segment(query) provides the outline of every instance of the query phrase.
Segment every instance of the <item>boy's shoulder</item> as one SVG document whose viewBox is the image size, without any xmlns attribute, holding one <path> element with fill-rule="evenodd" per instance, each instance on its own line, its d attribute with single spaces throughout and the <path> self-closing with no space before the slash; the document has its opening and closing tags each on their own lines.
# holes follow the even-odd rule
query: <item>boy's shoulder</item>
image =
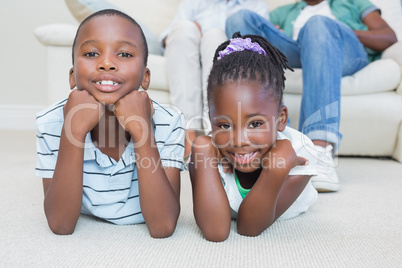
<svg viewBox="0 0 402 268">
<path fill-rule="evenodd" d="M 158 122 L 169 121 L 174 121 L 183 118 L 183 114 L 181 110 L 177 107 L 173 105 L 167 104 L 162 104 L 154 100 L 152 100 L 153 107 L 155 112 L 153 118 L 156 124 Z"/>
<path fill-rule="evenodd" d="M 173 137 L 184 137 L 185 123 L 184 115 L 180 109 L 172 105 L 165 104 L 161 104 L 153 100 L 152 99 L 153 107 L 155 112 L 153 117 L 153 121 L 155 133 L 155 137 L 159 140 L 163 140 L 165 141 Z"/>
<path fill-rule="evenodd" d="M 60 124 L 60 123 L 64 122 L 63 109 L 64 106 L 67 101 L 67 99 L 65 99 L 61 101 L 47 107 L 41 111 L 36 114 L 36 126 L 38 127 L 45 124 L 49 124 L 56 123 Z"/>
</svg>

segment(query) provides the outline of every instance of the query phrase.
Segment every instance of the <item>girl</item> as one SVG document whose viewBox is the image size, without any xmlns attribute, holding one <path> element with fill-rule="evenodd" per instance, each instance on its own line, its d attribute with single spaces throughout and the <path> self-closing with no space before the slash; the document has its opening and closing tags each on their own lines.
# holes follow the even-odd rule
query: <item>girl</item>
<svg viewBox="0 0 402 268">
<path fill-rule="evenodd" d="M 201 136 L 194 141 L 189 167 L 193 191 L 194 213 L 196 221 L 206 239 L 213 241 L 223 241 L 228 237 L 231 224 L 231 217 L 237 218 L 237 229 L 240 235 L 257 236 L 270 226 L 279 218 L 285 219 L 294 217 L 305 211 L 316 201 L 317 193 L 309 181 L 312 175 L 316 174 L 315 167 L 314 147 L 311 141 L 301 133 L 286 126 L 288 117 L 286 106 L 282 105 L 282 98 L 284 86 L 284 68 L 289 68 L 286 57 L 265 39 L 259 36 L 250 35 L 242 36 L 237 32 L 232 39 L 222 44 L 215 53 L 213 66 L 208 80 L 208 99 L 212 129 L 212 136 Z"/>
</svg>

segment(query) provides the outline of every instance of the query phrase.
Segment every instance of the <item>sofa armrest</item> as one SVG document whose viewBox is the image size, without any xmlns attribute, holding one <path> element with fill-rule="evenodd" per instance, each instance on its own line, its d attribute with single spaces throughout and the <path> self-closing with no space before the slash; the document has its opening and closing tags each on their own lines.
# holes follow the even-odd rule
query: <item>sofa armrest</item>
<svg viewBox="0 0 402 268">
<path fill-rule="evenodd" d="M 402 95 L 402 41 L 399 41 L 387 49 L 383 52 L 382 57 L 384 59 L 388 58 L 394 60 L 399 64 L 401 72 L 401 79 L 399 84 L 396 90 L 398 94 Z"/>
<path fill-rule="evenodd" d="M 36 37 L 43 45 L 48 46 L 67 46 L 71 47 L 72 46 L 77 29 L 78 25 L 68 24 L 47 24 L 49 25 L 44 25 L 36 28 L 34 32 Z"/>
</svg>

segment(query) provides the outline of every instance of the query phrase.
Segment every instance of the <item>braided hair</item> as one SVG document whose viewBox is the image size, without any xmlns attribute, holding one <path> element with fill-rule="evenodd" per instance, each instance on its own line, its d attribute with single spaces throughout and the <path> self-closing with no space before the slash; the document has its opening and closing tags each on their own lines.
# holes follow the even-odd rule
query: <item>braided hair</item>
<svg viewBox="0 0 402 268">
<path fill-rule="evenodd" d="M 226 83 L 235 82 L 241 80 L 248 80 L 260 82 L 265 89 L 272 91 L 272 95 L 276 97 L 280 106 L 281 106 L 285 80 L 284 71 L 286 69 L 294 70 L 288 65 L 286 56 L 263 37 L 256 35 L 247 35 L 241 36 L 239 32 L 233 33 L 233 38 L 241 38 L 243 39 L 250 38 L 252 42 L 258 43 L 265 51 L 267 55 L 263 55 L 253 51 L 247 50 L 233 52 L 223 57 L 218 60 L 219 52 L 224 50 L 230 44 L 230 40 L 223 43 L 218 47 L 214 55 L 213 64 L 208 80 L 207 92 L 208 98 L 208 102 L 212 104 L 213 89 Z"/>
</svg>

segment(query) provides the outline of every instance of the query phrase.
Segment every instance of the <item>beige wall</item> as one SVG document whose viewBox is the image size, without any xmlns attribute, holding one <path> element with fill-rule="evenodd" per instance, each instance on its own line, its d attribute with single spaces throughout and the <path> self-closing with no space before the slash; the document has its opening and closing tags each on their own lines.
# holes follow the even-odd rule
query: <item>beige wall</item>
<svg viewBox="0 0 402 268">
<path fill-rule="evenodd" d="M 46 104 L 45 81 L 45 48 L 35 37 L 33 33 L 35 28 L 44 24 L 57 23 L 76 23 L 75 19 L 70 14 L 63 0 L 0 0 L 0 79 L 2 85 L 0 88 L 0 106 L 42 106 Z"/>
</svg>

